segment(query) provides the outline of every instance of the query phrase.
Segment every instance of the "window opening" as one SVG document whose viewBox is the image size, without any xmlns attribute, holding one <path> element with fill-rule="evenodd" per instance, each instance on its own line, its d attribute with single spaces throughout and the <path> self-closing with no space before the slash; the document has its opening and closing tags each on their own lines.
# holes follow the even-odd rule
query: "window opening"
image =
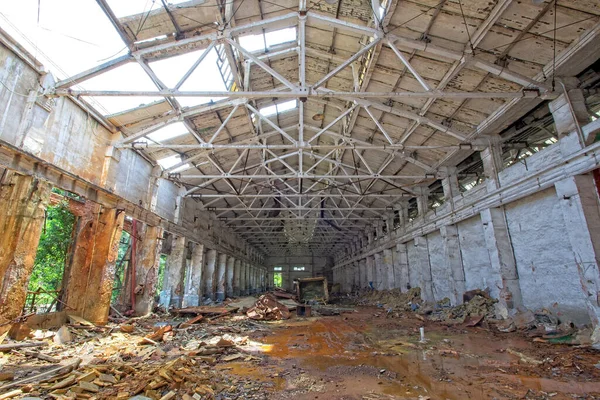
<svg viewBox="0 0 600 400">
<path fill-rule="evenodd" d="M 113 285 L 113 289 L 111 299 L 111 304 L 117 303 L 125 284 L 125 273 L 128 269 L 131 253 L 131 234 L 123 229 L 119 243 L 117 257 L 117 261 L 115 269 L 115 277 Z"/>
<path fill-rule="evenodd" d="M 293 271 L 305 271 L 305 266 L 294 266 L 293 269 Z"/>
<path fill-rule="evenodd" d="M 28 286 L 25 308 L 29 313 L 46 313 L 60 309 L 58 304 L 61 296 L 65 268 L 69 262 L 73 240 L 73 235 L 76 221 L 76 217 L 69 209 L 69 204 L 67 198 L 54 205 L 48 206 L 45 212 L 45 220 L 37 250 L 32 273 Z"/>
<path fill-rule="evenodd" d="M 165 254 L 160 254 L 159 267 L 157 283 L 156 288 L 156 293 L 157 297 L 161 293 L 163 286 L 164 281 L 164 277 L 166 266 L 167 255 Z"/>
<path fill-rule="evenodd" d="M 282 271 L 282 267 L 278 266 L 276 267 L 274 267 L 273 270 L 276 271 Z"/>
<path fill-rule="evenodd" d="M 297 37 L 295 27 L 291 27 L 269 32 L 262 34 L 258 34 L 242 36 L 238 38 L 241 47 L 250 52 L 263 52 L 274 46 L 296 41 Z"/>
<path fill-rule="evenodd" d="M 282 287 L 283 281 L 283 273 L 281 272 L 275 272 L 274 275 L 273 281 L 274 287 Z"/>
</svg>

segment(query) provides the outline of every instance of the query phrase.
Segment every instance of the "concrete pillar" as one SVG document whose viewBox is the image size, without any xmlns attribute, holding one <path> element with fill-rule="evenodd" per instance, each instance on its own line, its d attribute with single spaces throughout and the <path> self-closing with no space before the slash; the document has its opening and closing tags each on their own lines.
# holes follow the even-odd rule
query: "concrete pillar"
<svg viewBox="0 0 600 400">
<path fill-rule="evenodd" d="M 119 243 L 121 236 L 125 214 L 122 210 L 103 208 L 99 205 L 95 205 L 91 213 L 81 219 L 77 230 L 73 260 L 69 269 L 64 299 L 70 310 L 93 323 L 104 324 L 108 321 Z"/>
<path fill-rule="evenodd" d="M 158 280 L 158 276 L 160 260 L 160 253 L 162 242 L 163 229 L 159 227 L 151 226 L 138 222 L 137 227 L 138 240 L 137 244 L 135 273 L 136 279 L 135 312 L 135 316 L 142 316 L 150 314 L 153 310 L 156 292 L 156 287 Z"/>
<path fill-rule="evenodd" d="M 195 244 L 194 243 L 188 272 L 186 275 L 186 282 L 183 303 L 183 307 L 196 306 L 200 305 L 200 300 L 202 297 L 203 287 L 202 283 L 204 262 L 204 245 L 200 244 Z"/>
<path fill-rule="evenodd" d="M 453 293 L 452 304 L 455 305 L 462 303 L 463 294 L 466 290 L 465 276 L 460 245 L 458 234 L 458 230 L 456 225 L 450 225 L 444 226 L 440 230 L 443 243 L 444 255 L 444 268 L 451 272 L 452 279 L 451 286 Z"/>
<path fill-rule="evenodd" d="M 372 288 L 370 289 L 375 289 L 375 281 L 376 277 L 375 272 L 375 257 L 371 255 L 372 256 L 367 256 L 366 260 L 367 282 L 367 287 Z"/>
<path fill-rule="evenodd" d="M 418 186 L 413 189 L 418 194 L 416 198 L 417 201 L 418 213 L 419 216 L 425 216 L 429 210 L 429 188 L 425 186 Z"/>
<path fill-rule="evenodd" d="M 365 227 L 367 230 L 367 244 L 369 245 L 373 243 L 374 237 L 374 228 L 371 226 L 367 226 Z"/>
<path fill-rule="evenodd" d="M 236 260 L 234 257 L 229 257 L 227 261 L 226 270 L 226 295 L 227 297 L 231 297 L 233 296 L 234 286 L 234 271 Z"/>
<path fill-rule="evenodd" d="M 160 295 L 160 304 L 167 309 L 172 305 L 176 308 L 181 308 L 184 291 L 184 278 L 185 272 L 187 251 L 186 240 L 185 236 L 174 236 L 171 252 L 167 257 L 163 281 L 163 289 Z"/>
<path fill-rule="evenodd" d="M 405 226 L 409 223 L 408 212 L 408 206 L 409 200 L 404 198 L 399 200 L 397 205 L 396 208 L 396 212 L 398 213 L 399 221 L 399 226 L 404 229 Z"/>
<path fill-rule="evenodd" d="M 375 225 L 377 240 L 381 240 L 383 236 L 383 221 L 377 221 Z"/>
<path fill-rule="evenodd" d="M 247 284 L 247 263 L 244 259 L 244 261 L 241 261 L 240 280 L 240 294 L 246 296 L 244 295 L 248 295 Z"/>
<path fill-rule="evenodd" d="M 586 299 L 586 304 L 594 329 L 592 340 L 597 348 L 600 344 L 600 220 L 600 207 L 597 190 L 592 174 L 583 175 L 566 178 L 556 183 L 555 187 L 559 198 L 566 229 L 565 233 L 573 250 L 575 262 L 577 266 L 583 293 Z"/>
<path fill-rule="evenodd" d="M 48 203 L 51 189 L 49 185 L 30 176 L 23 176 L 9 171 L 5 178 L 0 184 L 0 308 L 0 323 L 11 321 L 20 315 L 25 304 L 27 288 L 34 264 L 41 233 L 45 223 L 45 209 Z M 10 329 L 10 325 L 0 326 L 0 334 Z"/>
<path fill-rule="evenodd" d="M 383 264 L 384 268 L 383 280 L 384 280 L 383 284 L 383 288 L 389 290 L 395 288 L 395 277 L 393 263 L 392 248 L 383 250 Z"/>
<path fill-rule="evenodd" d="M 242 261 L 238 259 L 235 260 L 234 270 L 233 291 L 233 295 L 237 297 L 238 296 L 240 295 L 241 279 L 241 269 Z"/>
<path fill-rule="evenodd" d="M 561 84 L 557 82 L 557 91 L 562 94 L 557 98 L 549 103 L 549 109 L 552 114 L 559 137 L 563 137 L 576 130 L 576 124 L 583 126 L 589 122 L 589 116 L 585 102 L 585 98 L 582 90 L 577 88 L 579 81 L 576 77 L 565 77 L 560 79 L 564 84 L 567 90 L 568 100 L 564 93 L 564 90 Z M 587 144 L 591 144 L 594 140 L 593 136 Z"/>
<path fill-rule="evenodd" d="M 500 274 L 503 287 L 501 288 L 499 302 L 509 310 L 517 310 L 523 306 L 521 291 L 517 269 L 511 241 L 507 226 L 505 212 L 503 207 L 487 209 L 481 212 L 484 235 L 492 268 Z"/>
<path fill-rule="evenodd" d="M 460 189 L 458 180 L 457 169 L 456 167 L 440 167 L 440 173 L 445 176 L 442 180 L 442 184 L 444 196 L 446 202 L 451 205 L 451 209 L 454 209 L 454 198 L 460 196 Z"/>
<path fill-rule="evenodd" d="M 360 284 L 360 288 L 363 289 L 367 288 L 369 286 L 368 275 L 367 259 L 363 258 L 359 260 L 359 269 L 360 277 L 359 275 Z"/>
<path fill-rule="evenodd" d="M 389 237 L 394 230 L 394 218 L 395 216 L 393 212 L 388 214 L 385 222 L 386 224 L 386 228 L 387 234 Z"/>
<path fill-rule="evenodd" d="M 414 242 L 417 249 L 416 253 L 417 257 L 418 269 L 421 275 L 421 293 L 423 300 L 431 302 L 435 300 L 433 289 L 433 283 L 431 269 L 428 246 L 426 237 L 421 236 L 415 238 Z"/>
<path fill-rule="evenodd" d="M 204 296 L 213 300 L 216 300 L 216 281 L 215 277 L 216 273 L 217 255 L 216 250 L 210 249 L 206 253 L 206 262 L 204 278 Z"/>
<path fill-rule="evenodd" d="M 502 144 L 500 135 L 496 134 L 491 134 L 487 136 L 489 142 L 488 146 L 479 154 L 482 160 L 484 170 L 484 174 L 487 180 L 486 183 L 489 190 L 500 188 L 500 183 L 498 175 L 503 168 L 502 149 Z"/>
<path fill-rule="evenodd" d="M 395 282 L 395 287 L 400 288 L 402 292 L 408 291 L 409 281 L 409 269 L 407 248 L 406 244 L 402 243 L 396 243 L 396 250 L 394 254 L 394 265 L 396 281 Z"/>
<path fill-rule="evenodd" d="M 226 282 L 227 254 L 219 254 L 217 263 L 216 282 L 216 300 L 221 301 L 225 300 Z"/>
<path fill-rule="evenodd" d="M 384 275 L 383 270 L 383 261 L 381 252 L 374 253 L 373 283 L 375 290 L 382 290 L 383 288 Z"/>
</svg>

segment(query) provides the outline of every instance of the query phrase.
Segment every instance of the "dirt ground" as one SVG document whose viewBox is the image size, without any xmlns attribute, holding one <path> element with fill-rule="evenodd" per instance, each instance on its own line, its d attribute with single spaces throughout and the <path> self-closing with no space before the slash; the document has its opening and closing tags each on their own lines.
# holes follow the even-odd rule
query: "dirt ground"
<svg viewBox="0 0 600 400">
<path fill-rule="evenodd" d="M 52 344 L 44 353 L 61 360 L 61 364 L 75 359 L 82 360 L 79 367 L 47 381 L 18 386 L 22 392 L 13 397 L 126 399 L 136 395 L 152 399 L 345 399 L 600 399 L 600 353 L 590 348 L 536 342 L 519 332 L 501 333 L 486 327 L 448 327 L 438 323 L 424 321 L 409 312 L 393 318 L 377 307 L 356 307 L 354 311 L 335 316 L 302 318 L 294 315 L 289 320 L 266 322 L 251 321 L 243 315 L 224 316 L 186 327 L 177 326 L 187 318 L 140 319 L 133 323 L 134 331 L 129 333 L 120 332 L 118 324 L 108 330 L 87 332 L 83 329 L 74 329 L 74 341 L 61 345 Z M 3 355 L 1 374 L 13 374 L 15 380 L 56 367 L 17 350 Z M 160 340 L 142 343 L 142 337 L 162 326 L 173 326 Z M 420 342 L 419 327 L 424 327 L 426 342 Z M 60 388 L 65 379 L 70 385 Z M 83 379 L 94 385 L 82 384 Z"/>
</svg>

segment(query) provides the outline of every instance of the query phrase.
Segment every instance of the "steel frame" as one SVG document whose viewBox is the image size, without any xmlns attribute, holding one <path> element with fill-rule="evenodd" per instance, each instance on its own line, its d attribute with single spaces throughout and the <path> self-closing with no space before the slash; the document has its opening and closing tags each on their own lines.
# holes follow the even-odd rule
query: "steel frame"
<svg viewBox="0 0 600 400">
<path fill-rule="evenodd" d="M 486 143 L 475 139 L 477 129 L 466 132 L 449 127 L 424 115 L 436 99 L 488 99 L 555 98 L 558 94 L 551 92 L 548 86 L 473 55 L 468 48 L 458 51 L 385 32 L 377 15 L 373 15 L 373 26 L 364 26 L 340 20 L 306 9 L 306 0 L 300 0 L 298 11 L 235 27 L 224 25 L 214 32 L 139 49 L 130 39 L 105 0 L 97 1 L 129 49 L 129 53 L 59 82 L 44 93 L 50 96 L 145 96 L 165 98 L 173 110 L 153 125 L 137 131 L 121 130 L 127 135 L 116 142 L 115 147 L 150 151 L 154 150 L 197 151 L 163 172 L 164 176 L 185 185 L 185 196 L 201 201 L 207 211 L 220 212 L 215 215 L 249 241 L 258 232 L 280 237 L 280 221 L 290 219 L 341 221 L 337 230 L 324 223 L 318 223 L 316 237 L 350 237 L 343 230 L 358 231 L 371 221 L 384 221 L 398 202 L 417 195 L 411 185 L 441 178 L 435 167 L 416 159 L 413 153 L 420 150 L 441 150 L 449 154 L 459 150 L 481 150 Z M 367 92 L 357 77 L 356 62 L 382 46 L 387 46 L 424 89 L 419 92 Z M 224 45 L 237 86 L 238 91 L 180 91 L 182 86 L 216 45 Z M 72 90 L 72 86 L 130 62 L 137 62 L 156 85 L 156 91 Z M 315 25 L 326 25 L 367 38 L 366 45 L 346 59 L 306 47 L 306 26 L 308 22 Z M 206 49 L 172 89 L 167 87 L 152 70 L 149 63 L 158 52 L 191 48 L 196 51 L 200 45 Z M 521 85 L 523 90 L 515 92 L 474 92 L 446 91 L 445 86 L 465 65 Z M 259 56 L 246 50 L 237 42 L 240 36 L 265 29 L 297 25 L 297 45 Z M 420 75 L 400 48 L 431 54 L 451 61 L 455 64 L 435 89 Z M 281 127 L 259 111 L 255 100 L 274 99 L 298 99 L 298 125 Z M 323 128 L 306 124 L 304 112 L 306 100 L 330 103 L 336 100 L 342 101 L 338 116 Z M 198 144 L 172 144 L 140 142 L 142 138 L 174 122 L 182 122 Z M 353 138 L 351 130 L 361 108 L 374 123 L 385 144 L 375 144 Z M 208 140 L 197 133 L 190 121 L 193 116 L 229 109 L 224 120 Z M 425 126 L 449 136 L 455 145 L 406 145 L 408 139 L 418 126 Z M 231 120 L 243 110 L 254 137 L 237 142 L 219 143 Z M 310 86 L 306 79 L 306 58 L 311 55 L 326 58 L 338 65 Z M 298 79 L 292 82 L 269 66 L 268 60 L 296 53 L 298 57 Z M 409 119 L 412 123 L 399 140 L 394 140 L 373 110 Z M 259 67 L 282 85 L 266 91 L 252 91 L 250 74 L 252 65 Z M 352 68 L 356 92 L 343 92 L 324 88 L 325 84 L 346 68 Z M 476 46 L 510 3 L 510 0 L 501 0 L 473 37 Z M 419 114 L 385 104 L 384 99 L 424 98 L 428 100 Z M 225 97 L 223 101 L 184 110 L 176 99 L 190 97 Z M 416 165 L 423 173 L 412 175 L 399 175 L 385 171 L 397 159 Z M 229 150 L 239 151 L 232 166 L 225 169 L 218 160 L 218 153 Z M 383 162 L 375 167 L 363 156 L 363 151 L 377 151 L 385 154 Z M 251 165 L 241 165 L 251 152 L 261 152 L 261 162 Z M 357 157 L 358 165 L 343 164 L 342 158 L 345 151 L 351 151 Z M 325 217 L 307 217 L 309 213 L 323 209 L 336 213 Z M 218 208 L 211 205 L 226 199 L 235 199 L 238 204 Z M 252 221 L 258 231 L 246 230 L 244 221 Z M 319 143 L 323 135 L 333 139 L 335 144 Z M 328 166 L 327 174 L 316 172 L 317 166 Z M 272 137 L 280 137 L 283 143 L 266 143 Z M 237 68 L 236 55 L 245 67 L 242 72 Z M 325 242 L 309 248 L 326 248 L 329 244 Z M 307 152 L 315 161 L 311 166 L 307 161 Z M 378 0 L 373 0 L 373 10 L 379 10 Z M 363 203 L 366 199 L 373 199 L 369 207 Z M 316 150 L 326 150 L 326 155 L 316 154 Z M 207 167 L 219 173 L 203 172 Z M 280 210 L 279 215 L 271 216 L 267 214 Z M 273 129 L 264 133 L 263 125 Z M 223 182 L 227 189 L 215 187 Z M 298 157 L 294 163 L 288 162 L 291 157 Z M 222 11 L 231 14 L 231 6 Z M 368 68 L 372 68 L 377 60 L 372 60 Z M 368 181 L 365 189 L 359 181 Z M 200 173 L 187 173 L 194 168 Z M 336 124 L 343 128 L 335 132 Z M 273 250 L 284 248 L 278 244 Z M 297 139 L 291 134 L 297 130 Z M 287 151 L 280 155 L 274 151 Z"/>
</svg>

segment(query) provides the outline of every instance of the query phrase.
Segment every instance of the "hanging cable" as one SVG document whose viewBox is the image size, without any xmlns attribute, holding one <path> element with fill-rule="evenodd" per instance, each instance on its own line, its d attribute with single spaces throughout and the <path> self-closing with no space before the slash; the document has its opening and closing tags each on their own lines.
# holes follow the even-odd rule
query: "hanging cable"
<svg viewBox="0 0 600 400">
<path fill-rule="evenodd" d="M 473 44 L 468 26 L 465 15 L 463 9 L 461 0 L 458 1 L 462 17 L 467 34 L 469 43 L 471 50 L 473 56 L 475 54 L 475 50 Z"/>
<path fill-rule="evenodd" d="M 553 59 L 552 80 L 552 91 L 555 91 L 555 87 L 556 83 L 555 79 L 556 65 L 556 45 L 557 23 L 557 6 L 558 0 L 554 0 L 554 19 L 553 40 Z"/>
</svg>

